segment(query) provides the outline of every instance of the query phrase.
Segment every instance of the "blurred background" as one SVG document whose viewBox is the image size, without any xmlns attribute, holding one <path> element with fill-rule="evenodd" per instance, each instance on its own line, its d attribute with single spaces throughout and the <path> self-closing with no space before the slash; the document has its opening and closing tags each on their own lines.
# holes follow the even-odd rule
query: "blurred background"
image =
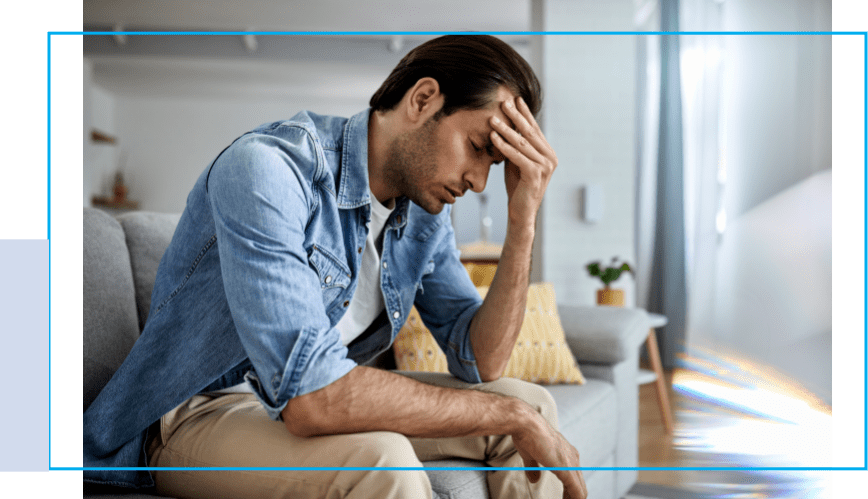
<svg viewBox="0 0 868 499">
<path fill-rule="evenodd" d="M 263 123 L 290 118 L 300 110 L 347 116 L 357 113 L 404 54 L 433 35 L 358 35 L 357 31 L 496 31 L 533 65 L 543 84 L 544 104 L 539 121 L 561 162 L 542 206 L 535 246 L 533 279 L 553 282 L 559 302 L 591 306 L 600 283 L 589 276 L 584 265 L 617 257 L 635 269 L 614 283 L 626 292 L 626 303 L 667 316 L 668 324 L 659 330 L 662 359 L 684 393 L 709 398 L 697 385 L 679 385 L 678 368 L 715 376 L 725 365 L 753 366 L 803 395 L 831 414 L 832 328 L 832 35 L 766 35 L 744 34 L 646 35 L 653 31 L 831 31 L 832 0 L 504 0 L 458 1 L 387 0 L 371 5 L 343 0 L 321 2 L 177 0 L 132 1 L 84 0 L 84 30 L 101 33 L 84 37 L 84 206 L 111 197 L 119 172 L 135 209 L 180 213 L 191 185 L 210 161 L 237 136 Z M 479 241 L 504 242 L 506 201 L 501 167 L 494 167 L 481 211 L 480 195 L 470 193 L 455 204 L 453 218 L 459 244 Z M 320 31 L 323 35 L 131 35 L 131 31 Z M 590 31 L 608 34 L 530 35 L 525 31 Z M 486 215 L 490 218 L 490 232 L 481 230 Z"/>
</svg>

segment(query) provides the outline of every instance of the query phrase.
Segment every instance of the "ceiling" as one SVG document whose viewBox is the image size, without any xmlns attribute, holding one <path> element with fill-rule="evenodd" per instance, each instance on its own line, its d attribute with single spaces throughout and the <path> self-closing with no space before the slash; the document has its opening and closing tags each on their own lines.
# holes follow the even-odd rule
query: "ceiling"
<svg viewBox="0 0 868 499">
<path fill-rule="evenodd" d="M 127 29 L 206 30 L 238 31 L 243 30 L 270 31 L 526 31 L 530 29 L 531 0 L 436 0 L 383 0 L 372 2 L 344 0 L 293 1 L 279 0 L 247 0 L 243 2 L 231 0 L 83 0 L 83 21 L 86 26 L 120 26 Z"/>
<path fill-rule="evenodd" d="M 389 0 L 365 3 L 345 0 L 322 0 L 315 2 L 268 0 L 250 0 L 243 2 L 223 0 L 83 0 L 84 31 L 234 31 L 274 32 L 339 31 L 342 35 L 294 36 L 256 36 L 251 49 L 240 35 L 201 36 L 143 35 L 120 37 L 93 35 L 84 37 L 84 56 L 92 63 L 94 83 L 115 94 L 131 96 L 225 96 L 230 95 L 263 96 L 287 94 L 355 98 L 371 93 L 407 51 L 432 36 L 364 35 L 352 35 L 346 32 L 443 31 L 479 31 L 518 32 L 530 30 L 531 0 L 440 0 L 436 2 L 417 0 Z M 527 57 L 527 37 L 520 35 L 501 36 Z M 340 89 L 333 82 L 348 82 Z"/>
</svg>

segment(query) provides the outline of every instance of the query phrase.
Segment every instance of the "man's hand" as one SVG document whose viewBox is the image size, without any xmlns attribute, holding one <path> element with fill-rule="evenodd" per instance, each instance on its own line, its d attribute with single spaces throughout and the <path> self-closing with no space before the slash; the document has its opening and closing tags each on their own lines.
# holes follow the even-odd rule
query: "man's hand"
<svg viewBox="0 0 868 499">
<path fill-rule="evenodd" d="M 470 336 L 480 375 L 484 381 L 491 381 L 501 376 L 510 358 L 523 320 L 526 301 L 536 217 L 548 184 L 557 165 L 557 158 L 525 102 L 520 98 L 503 101 L 501 107 L 506 119 L 492 117 L 490 122 L 493 129 L 490 134 L 492 143 L 505 158 L 505 180 L 508 199 L 508 222 L 505 241 L 495 277 L 484 302 L 471 323 Z"/>
<path fill-rule="evenodd" d="M 471 323 L 470 336 L 480 375 L 484 381 L 491 381 L 501 376 L 509 360 L 523 320 L 526 301 L 536 217 L 548 184 L 557 165 L 557 158 L 525 102 L 520 98 L 503 100 L 501 107 L 506 119 L 491 117 L 491 142 L 505 158 L 505 180 L 508 199 L 508 222 L 505 241 L 495 277 L 484 302 Z"/>
<path fill-rule="evenodd" d="M 515 127 L 515 131 L 497 117 L 492 117 L 491 122 L 493 130 L 491 134 L 492 143 L 505 157 L 505 180 L 508 197 L 509 219 L 511 223 L 528 223 L 532 228 L 544 194 L 558 161 L 554 151 L 547 141 L 532 114 L 524 101 L 519 97 L 514 100 L 506 100 L 502 105 L 502 110 Z"/>
<path fill-rule="evenodd" d="M 530 426 L 523 432 L 512 435 L 514 445 L 524 461 L 526 467 L 534 467 L 539 466 L 555 468 L 567 467 L 571 468 L 580 467 L 578 451 L 557 431 L 550 426 L 544 419 L 538 418 L 539 424 Z M 580 470 L 554 470 L 552 471 L 564 486 L 563 499 L 587 499 L 587 488 Z M 529 479 L 533 484 L 540 479 L 541 471 L 526 471 Z"/>
</svg>

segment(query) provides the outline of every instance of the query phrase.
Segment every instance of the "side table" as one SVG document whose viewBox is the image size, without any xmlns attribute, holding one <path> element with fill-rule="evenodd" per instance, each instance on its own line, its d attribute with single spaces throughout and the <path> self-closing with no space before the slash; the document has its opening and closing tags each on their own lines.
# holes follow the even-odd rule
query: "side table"
<svg viewBox="0 0 868 499">
<path fill-rule="evenodd" d="M 655 328 L 661 327 L 667 324 L 668 319 L 663 315 L 648 312 L 650 329 L 646 341 L 646 346 L 649 358 L 653 371 L 649 371 L 644 369 L 639 369 L 637 380 L 639 384 L 644 384 L 652 382 L 656 382 L 656 389 L 659 409 L 666 433 L 672 436 L 674 428 L 673 418 L 668 393 L 668 388 L 662 366 L 656 334 Z"/>
</svg>

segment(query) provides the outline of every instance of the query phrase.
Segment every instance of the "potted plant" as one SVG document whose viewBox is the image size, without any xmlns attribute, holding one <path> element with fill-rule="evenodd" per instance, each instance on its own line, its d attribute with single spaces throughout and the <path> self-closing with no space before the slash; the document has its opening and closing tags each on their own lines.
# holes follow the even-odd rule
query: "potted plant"
<svg viewBox="0 0 868 499">
<path fill-rule="evenodd" d="M 629 265 L 626 261 L 618 265 L 618 257 L 613 257 L 611 264 L 603 268 L 600 262 L 592 262 L 586 265 L 586 268 L 592 277 L 598 277 L 604 285 L 604 289 L 597 290 L 597 304 L 601 305 L 618 306 L 624 306 L 624 291 L 621 289 L 611 289 L 610 284 L 615 281 L 621 276 L 624 271 L 634 273 Z"/>
</svg>

